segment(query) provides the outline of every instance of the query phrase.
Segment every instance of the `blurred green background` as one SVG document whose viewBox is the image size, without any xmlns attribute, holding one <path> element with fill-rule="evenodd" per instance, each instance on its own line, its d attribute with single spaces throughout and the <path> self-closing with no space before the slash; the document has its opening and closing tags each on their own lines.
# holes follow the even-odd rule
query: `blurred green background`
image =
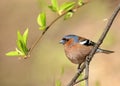
<svg viewBox="0 0 120 86">
<path fill-rule="evenodd" d="M 50 28 L 42 39 L 34 49 L 32 53 L 31 58 L 25 59 L 20 59 L 16 57 L 6 57 L 5 54 L 7 52 L 15 49 L 16 48 L 17 30 L 19 30 L 23 33 L 27 27 L 29 28 L 28 47 L 30 47 L 39 36 L 40 35 L 42 31 L 38 30 L 39 26 L 37 24 L 36 19 L 38 15 L 41 11 L 46 11 L 47 13 L 47 24 L 48 24 L 57 17 L 57 15 L 50 11 L 46 6 L 50 4 L 50 0 L 0 0 L 0 55 L 0 86 L 55 86 L 56 79 L 57 80 L 61 80 L 62 84 L 62 86 L 66 86 L 66 84 L 70 81 L 74 74 L 75 74 L 77 65 L 72 64 L 66 57 L 64 53 L 63 46 L 59 44 L 59 41 L 64 35 L 69 34 L 75 34 L 91 39 L 96 42 L 97 41 L 105 26 L 106 26 L 107 20 L 111 15 L 113 11 L 120 1 L 118 0 L 93 0 L 89 3 L 81 8 L 75 13 L 73 17 L 63 22 L 63 17 L 59 20 Z M 120 29 L 119 31 L 120 25 L 120 14 L 119 14 L 114 22 L 108 35 L 104 42 L 104 43 L 100 46 L 106 49 L 114 50 L 116 52 L 113 54 L 108 55 L 102 54 L 96 54 L 93 59 L 90 66 L 90 86 L 96 86 L 96 82 L 100 86 L 113 86 L 113 82 L 115 86 L 120 86 L 120 55 L 120 44 L 119 46 L 120 40 L 119 36 L 120 32 Z M 63 3 L 65 0 L 59 0 L 59 3 Z M 64 69 L 64 74 L 61 75 L 61 71 L 63 71 Z M 78 86 L 80 85 L 75 85 Z"/>
</svg>

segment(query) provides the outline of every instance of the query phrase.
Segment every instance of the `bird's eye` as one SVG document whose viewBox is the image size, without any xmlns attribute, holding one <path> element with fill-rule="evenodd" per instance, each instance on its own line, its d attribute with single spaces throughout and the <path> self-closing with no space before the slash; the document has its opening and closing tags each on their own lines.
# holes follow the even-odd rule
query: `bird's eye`
<svg viewBox="0 0 120 86">
<path fill-rule="evenodd" d="M 64 41 L 69 41 L 69 39 L 63 38 Z"/>
</svg>

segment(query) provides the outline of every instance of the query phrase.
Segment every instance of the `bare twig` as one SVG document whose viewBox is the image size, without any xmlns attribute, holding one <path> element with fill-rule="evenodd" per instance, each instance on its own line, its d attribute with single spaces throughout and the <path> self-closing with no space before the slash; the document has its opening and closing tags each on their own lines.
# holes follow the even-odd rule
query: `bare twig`
<svg viewBox="0 0 120 86">
<path fill-rule="evenodd" d="M 89 59 L 86 58 L 85 66 L 86 64 L 85 73 L 85 77 L 87 77 L 85 81 L 85 85 L 88 86 L 89 86 Z"/>
<path fill-rule="evenodd" d="M 73 85 L 74 85 L 83 81 L 87 79 L 88 79 L 88 77 L 84 77 L 84 78 L 80 80 L 75 82 Z"/>
<path fill-rule="evenodd" d="M 85 69 L 86 65 L 87 64 L 85 64 L 87 60 L 89 64 L 87 65 L 89 65 L 95 53 L 98 48 L 102 43 L 108 32 L 109 31 L 112 24 L 115 18 L 120 10 L 120 3 L 114 11 L 107 24 L 105 28 L 104 29 L 104 30 L 96 44 L 89 55 L 86 57 L 87 59 L 83 65 L 81 66 L 80 71 L 77 72 L 67 86 L 73 86 L 77 79 L 84 69 Z"/>
<path fill-rule="evenodd" d="M 42 36 L 41 34 L 31 47 L 29 52 L 28 55 L 30 55 L 35 46 L 36 46 L 41 39 L 49 28 L 59 19 L 67 13 L 63 13 L 63 14 L 59 16 L 54 20 L 50 23 L 50 26 L 49 24 L 43 32 L 42 31 Z"/>
<path fill-rule="evenodd" d="M 67 86 L 73 86 L 76 82 L 76 81 L 79 76 L 83 71 L 85 67 L 85 65 L 84 63 L 80 69 L 79 68 L 77 72 L 72 79 L 68 84 Z"/>
<path fill-rule="evenodd" d="M 70 11 L 74 12 L 79 8 L 85 5 L 86 4 L 88 3 L 86 2 L 84 3 L 82 4 L 84 5 L 79 6 L 81 5 L 76 5 L 71 9 L 65 12 L 64 12 L 54 20 L 50 23 L 42 33 L 38 38 L 37 40 L 36 38 L 36 40 L 32 46 L 30 48 L 28 54 L 28 56 L 30 56 L 32 51 L 34 48 L 45 34 L 50 27 L 59 19 L 69 12 L 72 12 Z"/>
</svg>

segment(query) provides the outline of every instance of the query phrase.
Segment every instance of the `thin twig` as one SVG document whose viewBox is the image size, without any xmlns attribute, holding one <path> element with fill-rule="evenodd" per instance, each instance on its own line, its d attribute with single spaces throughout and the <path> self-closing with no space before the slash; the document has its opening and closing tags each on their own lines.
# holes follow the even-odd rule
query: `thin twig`
<svg viewBox="0 0 120 86">
<path fill-rule="evenodd" d="M 89 61 L 90 59 L 90 62 L 95 53 L 97 49 L 102 43 L 107 34 L 110 29 L 110 27 L 111 27 L 114 20 L 120 10 L 120 3 L 118 6 L 114 11 L 107 24 L 106 27 L 105 27 L 103 32 L 95 46 L 88 57 Z"/>
<path fill-rule="evenodd" d="M 86 4 L 88 3 L 86 2 L 84 3 L 82 3 L 84 4 L 80 6 L 80 5 L 75 6 L 71 9 L 65 12 L 64 12 L 54 20 L 50 23 L 42 33 L 38 38 L 37 40 L 36 38 L 36 40 L 32 46 L 30 48 L 28 54 L 28 56 L 30 56 L 32 51 L 34 48 L 42 38 L 50 27 L 59 19 L 69 12 L 72 12 L 70 11 L 74 12 L 79 8 L 85 5 Z"/>
<path fill-rule="evenodd" d="M 35 46 L 36 46 L 41 39 L 49 28 L 59 19 L 63 16 L 65 15 L 65 13 L 59 16 L 54 20 L 50 23 L 50 26 L 49 24 L 43 32 L 42 31 L 42 36 L 41 34 L 31 47 L 29 51 L 28 55 L 30 55 Z"/>
<path fill-rule="evenodd" d="M 89 59 L 87 57 L 86 59 L 85 66 L 86 64 L 85 73 L 85 77 L 87 77 L 87 79 L 85 81 L 85 85 L 88 86 L 89 86 Z"/>
<path fill-rule="evenodd" d="M 72 85 L 74 85 L 83 81 L 87 79 L 88 79 L 88 77 L 84 77 L 83 79 L 77 81 Z"/>
<path fill-rule="evenodd" d="M 80 69 L 79 68 L 77 72 L 72 79 L 68 84 L 67 86 L 73 86 L 74 84 L 75 82 L 76 84 L 76 81 L 79 76 L 83 71 L 85 67 L 85 65 L 84 63 Z"/>
<path fill-rule="evenodd" d="M 104 30 L 96 44 L 88 56 L 86 57 L 90 65 L 90 63 L 95 53 L 98 48 L 102 43 L 108 32 L 109 31 L 112 24 L 117 15 L 120 10 L 120 3 L 114 11 L 107 24 L 105 28 L 104 29 Z M 81 71 L 77 72 L 72 79 L 68 84 L 67 86 L 73 86 L 73 85 L 77 79 L 84 69 L 85 69 L 86 65 L 85 66 L 86 60 L 85 63 L 82 65 L 80 69 L 81 69 Z"/>
</svg>

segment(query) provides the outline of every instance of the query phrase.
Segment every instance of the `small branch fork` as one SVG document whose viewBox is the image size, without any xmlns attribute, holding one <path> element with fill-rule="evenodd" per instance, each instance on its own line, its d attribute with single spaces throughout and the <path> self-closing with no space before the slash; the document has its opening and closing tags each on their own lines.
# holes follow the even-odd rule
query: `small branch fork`
<svg viewBox="0 0 120 86">
<path fill-rule="evenodd" d="M 102 43 L 107 34 L 110 29 L 110 27 L 111 27 L 114 20 L 120 10 L 120 4 L 119 4 L 114 11 L 112 15 L 108 21 L 108 22 L 105 28 L 104 29 L 104 30 L 96 44 L 89 55 L 86 57 L 86 60 L 75 75 L 74 76 L 70 82 L 69 82 L 67 86 L 73 86 L 78 83 L 82 81 L 86 80 L 86 86 L 90 85 L 89 84 L 88 82 L 89 70 L 89 65 L 95 53 L 98 48 Z M 85 78 L 81 80 L 77 81 L 76 81 L 80 75 L 83 71 L 85 69 L 86 69 L 85 74 Z"/>
</svg>

